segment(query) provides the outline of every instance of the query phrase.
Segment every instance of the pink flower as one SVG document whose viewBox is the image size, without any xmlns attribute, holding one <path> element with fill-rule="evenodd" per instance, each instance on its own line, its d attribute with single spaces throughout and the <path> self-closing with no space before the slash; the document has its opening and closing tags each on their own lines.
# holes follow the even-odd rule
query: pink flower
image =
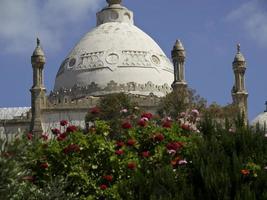
<svg viewBox="0 0 267 200">
<path fill-rule="evenodd" d="M 195 109 L 194 108 L 191 112 L 191 115 L 194 117 L 198 117 L 199 115 L 199 111 Z"/>
<path fill-rule="evenodd" d="M 27 136 L 27 137 L 28 140 L 32 140 L 33 138 L 33 134 L 32 133 L 28 133 Z"/>
<path fill-rule="evenodd" d="M 128 169 L 132 170 L 136 169 L 136 163 L 132 162 L 129 162 L 127 165 Z"/>
<path fill-rule="evenodd" d="M 47 169 L 49 166 L 47 162 L 43 162 L 45 163 L 41 163 L 40 166 L 41 169 Z"/>
<path fill-rule="evenodd" d="M 143 113 L 141 116 L 141 118 L 147 118 L 149 120 L 154 116 L 152 115 L 154 114 L 150 113 L 146 112 L 148 113 Z"/>
<path fill-rule="evenodd" d="M 70 132 L 68 133 L 73 132 L 77 131 L 77 127 L 73 125 L 69 126 L 68 125 L 66 132 Z"/>
<path fill-rule="evenodd" d="M 159 133 L 158 133 L 154 136 L 154 140 L 160 142 L 164 140 L 165 138 L 163 134 Z"/>
<path fill-rule="evenodd" d="M 68 121 L 66 120 L 61 120 L 60 123 L 61 126 L 66 126 L 68 123 Z"/>
<path fill-rule="evenodd" d="M 100 107 L 99 109 L 96 105 L 96 107 L 90 108 L 90 110 L 89 110 L 91 114 L 99 114 L 100 112 Z"/>
<path fill-rule="evenodd" d="M 180 165 L 184 165 L 188 163 L 185 159 L 183 160 L 179 160 L 178 163 Z"/>
<path fill-rule="evenodd" d="M 119 112 L 122 113 L 127 113 L 129 111 L 127 109 L 123 109 Z"/>
<path fill-rule="evenodd" d="M 103 179 L 109 182 L 112 182 L 113 178 L 113 176 L 111 175 L 107 175 L 103 176 Z"/>
<path fill-rule="evenodd" d="M 148 158 L 150 156 L 150 152 L 148 151 L 144 151 L 143 153 L 142 151 L 142 155 L 144 158 Z"/>
<path fill-rule="evenodd" d="M 116 150 L 115 153 L 117 155 L 123 155 L 124 153 L 124 151 L 120 149 L 118 150 Z"/>
<path fill-rule="evenodd" d="M 147 124 L 148 120 L 149 119 L 144 117 L 142 118 L 138 121 L 138 125 L 142 127 L 145 127 Z"/>
<path fill-rule="evenodd" d="M 127 145 L 130 146 L 134 146 L 136 144 L 136 140 L 132 139 L 130 139 L 127 141 Z"/>
<path fill-rule="evenodd" d="M 168 154 L 172 155 L 176 154 L 176 150 L 170 149 L 172 150 L 167 150 Z"/>
<path fill-rule="evenodd" d="M 103 190 L 105 190 L 109 187 L 105 184 L 101 184 L 103 185 L 100 185 L 100 189 Z"/>
<path fill-rule="evenodd" d="M 132 128 L 132 124 L 131 126 L 130 122 L 126 121 L 127 122 L 122 123 L 122 128 L 124 129 L 128 129 Z"/>
<path fill-rule="evenodd" d="M 51 130 L 53 134 L 57 136 L 57 135 L 61 134 L 60 130 L 56 128 L 55 128 Z"/>
</svg>

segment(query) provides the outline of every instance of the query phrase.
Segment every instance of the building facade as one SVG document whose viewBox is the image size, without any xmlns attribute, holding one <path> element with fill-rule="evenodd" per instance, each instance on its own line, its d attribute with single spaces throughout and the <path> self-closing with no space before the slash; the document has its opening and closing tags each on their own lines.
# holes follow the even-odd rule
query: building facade
<svg viewBox="0 0 267 200">
<path fill-rule="evenodd" d="M 114 93 L 124 93 L 130 96 L 133 101 L 139 104 L 139 106 L 149 111 L 155 111 L 162 97 L 173 91 L 179 93 L 185 91 L 187 87 L 185 76 L 185 62 L 186 56 L 185 49 L 179 39 L 175 43 L 172 52 L 172 63 L 156 42 L 134 24 L 134 13 L 122 5 L 121 0 L 107 0 L 107 6 L 97 13 L 97 20 L 96 27 L 85 35 L 77 44 L 61 64 L 55 79 L 54 90 L 47 94 L 44 83 L 45 57 L 41 42 L 37 38 L 37 45 L 32 55 L 31 59 L 33 74 L 33 85 L 30 90 L 31 94 L 31 108 L 10 108 L 0 109 L 0 132 L 4 135 L 26 131 L 30 131 L 36 134 L 40 134 L 44 132 L 50 132 L 51 129 L 59 126 L 59 121 L 63 119 L 67 120 L 74 125 L 85 127 L 84 118 L 89 108 L 95 106 L 101 97 Z M 233 64 L 235 76 L 235 85 L 232 92 L 234 103 L 239 106 L 241 111 L 247 116 L 247 93 L 244 87 L 244 78 L 245 62 L 239 48 Z"/>
</svg>

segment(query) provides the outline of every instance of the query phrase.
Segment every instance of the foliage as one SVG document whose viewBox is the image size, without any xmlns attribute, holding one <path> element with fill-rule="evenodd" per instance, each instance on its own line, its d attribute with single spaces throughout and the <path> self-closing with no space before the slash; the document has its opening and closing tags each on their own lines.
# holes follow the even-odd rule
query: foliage
<svg viewBox="0 0 267 200">
<path fill-rule="evenodd" d="M 183 112 L 187 110 L 196 109 L 200 111 L 201 112 L 206 108 L 207 104 L 206 100 L 196 93 L 196 91 L 192 89 L 188 88 L 186 88 L 184 92 L 178 92 L 180 93 L 173 92 L 166 95 L 162 100 L 159 106 L 158 113 L 162 116 L 166 115 L 170 116 L 174 118 L 178 117 L 179 113 Z"/>
<path fill-rule="evenodd" d="M 2 144 L 3 148 L 0 158 L 0 199 L 79 199 L 83 200 L 100 199 L 115 200 L 155 199 L 184 200 L 205 199 L 209 200 L 220 199 L 247 199 L 251 200 L 256 199 L 263 200 L 267 198 L 267 139 L 263 132 L 255 132 L 242 124 L 242 120 L 236 120 L 235 130 L 227 125 L 222 126 L 215 120 L 208 115 L 199 121 L 199 112 L 195 109 L 189 112 L 180 113 L 176 121 L 169 117 L 159 118 L 147 112 L 138 114 L 136 110 L 122 106 L 117 106 L 121 112 L 116 112 L 116 130 L 112 127 L 109 120 L 103 120 L 99 118 L 99 109 L 91 110 L 91 120 L 94 120 L 87 132 L 81 131 L 64 121 L 61 122 L 61 130 L 53 130 L 54 135 L 49 137 L 45 134 L 38 136 L 27 134 L 22 138 L 18 138 L 9 144 Z"/>
</svg>

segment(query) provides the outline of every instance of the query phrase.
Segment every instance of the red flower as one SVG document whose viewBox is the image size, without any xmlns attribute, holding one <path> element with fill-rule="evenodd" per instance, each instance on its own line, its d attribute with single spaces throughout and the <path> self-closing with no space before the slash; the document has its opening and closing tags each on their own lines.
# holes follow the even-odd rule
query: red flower
<svg viewBox="0 0 267 200">
<path fill-rule="evenodd" d="M 61 134 L 60 130 L 56 128 L 55 128 L 51 130 L 54 135 L 56 135 L 56 136 Z"/>
<path fill-rule="evenodd" d="M 100 186 L 100 187 L 101 190 L 105 190 L 109 187 L 107 185 L 103 184 L 101 185 Z"/>
<path fill-rule="evenodd" d="M 142 151 L 142 155 L 145 159 L 146 158 L 150 156 L 150 152 L 148 151 L 144 151 L 143 153 Z"/>
<path fill-rule="evenodd" d="M 242 175 L 246 176 L 250 174 L 250 171 L 246 169 L 242 169 L 241 172 Z"/>
<path fill-rule="evenodd" d="M 91 114 L 99 114 L 100 112 L 100 108 L 96 107 L 92 107 L 94 108 L 90 108 L 90 110 L 89 110 Z"/>
<path fill-rule="evenodd" d="M 127 164 L 128 169 L 132 170 L 136 169 L 136 163 L 132 162 L 131 162 Z"/>
<path fill-rule="evenodd" d="M 143 113 L 141 116 L 141 118 L 147 118 L 149 121 L 153 116 L 153 114 L 151 113 Z"/>
<path fill-rule="evenodd" d="M 172 150 L 176 151 L 181 149 L 183 147 L 183 143 L 179 142 L 170 142 L 172 143 L 168 143 L 166 146 L 166 147 L 169 151 Z"/>
<path fill-rule="evenodd" d="M 63 150 L 64 153 L 67 154 L 74 152 L 79 152 L 80 150 L 80 149 L 79 145 L 75 144 L 71 144 L 69 145 L 65 148 Z"/>
<path fill-rule="evenodd" d="M 33 138 L 33 134 L 32 133 L 28 133 L 27 136 L 27 137 L 28 140 L 32 140 Z"/>
<path fill-rule="evenodd" d="M 61 120 L 60 123 L 61 126 L 66 126 L 68 123 L 68 121 L 66 120 Z"/>
<path fill-rule="evenodd" d="M 67 135 L 66 133 L 61 133 L 63 134 L 59 134 L 57 138 L 57 141 L 62 141 L 66 139 Z"/>
<path fill-rule="evenodd" d="M 165 121 L 164 121 L 162 126 L 165 128 L 171 128 L 172 124 L 171 121 L 167 120 Z"/>
<path fill-rule="evenodd" d="M 68 125 L 66 132 L 68 132 L 68 133 L 77 131 L 77 127 L 73 125 L 69 126 Z"/>
<path fill-rule="evenodd" d="M 142 118 L 138 121 L 138 125 L 142 127 L 145 127 L 147 124 L 148 118 Z"/>
<path fill-rule="evenodd" d="M 116 149 L 115 154 L 119 155 L 123 155 L 124 153 L 124 151 L 120 149 L 118 150 L 117 151 Z"/>
<path fill-rule="evenodd" d="M 47 169 L 49 166 L 47 162 L 43 163 L 41 163 L 40 166 L 41 169 Z"/>
<path fill-rule="evenodd" d="M 132 124 L 131 126 L 130 122 L 127 121 L 123 123 L 122 126 L 123 129 L 128 129 L 132 128 Z"/>
<path fill-rule="evenodd" d="M 184 130 L 189 131 L 191 130 L 190 125 L 188 124 L 182 124 L 181 128 Z"/>
<path fill-rule="evenodd" d="M 130 146 L 134 146 L 136 144 L 136 140 L 132 139 L 130 139 L 127 141 L 127 145 Z"/>
<path fill-rule="evenodd" d="M 44 141 L 47 141 L 49 137 L 48 134 L 42 134 L 41 137 Z"/>
<path fill-rule="evenodd" d="M 109 182 L 112 182 L 113 178 L 113 176 L 111 175 L 107 175 L 103 176 L 103 179 Z"/>
<path fill-rule="evenodd" d="M 165 139 L 164 135 L 160 133 L 156 134 L 154 137 L 155 141 L 161 142 L 162 141 Z"/>
<path fill-rule="evenodd" d="M 117 141 L 116 144 L 117 147 L 123 147 L 125 145 L 123 141 Z"/>
</svg>

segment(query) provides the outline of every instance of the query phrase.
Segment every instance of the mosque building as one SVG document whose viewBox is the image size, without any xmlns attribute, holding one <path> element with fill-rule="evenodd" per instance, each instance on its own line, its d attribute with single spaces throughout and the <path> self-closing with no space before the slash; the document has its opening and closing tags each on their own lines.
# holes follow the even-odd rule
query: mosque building
<svg viewBox="0 0 267 200">
<path fill-rule="evenodd" d="M 117 93 L 126 93 L 133 101 L 138 103 L 140 107 L 152 112 L 156 110 L 161 98 L 172 91 L 178 92 L 187 87 L 185 76 L 185 67 L 184 65 L 186 56 L 184 47 L 179 39 L 175 43 L 172 52 L 172 63 L 154 40 L 136 26 L 134 24 L 134 13 L 122 5 L 121 0 L 107 0 L 107 6 L 97 13 L 97 24 L 95 28 L 86 34 L 77 44 L 61 64 L 55 79 L 54 89 L 48 95 L 44 83 L 44 77 L 43 72 L 45 68 L 46 57 L 39 39 L 37 39 L 37 45 L 31 58 L 33 74 L 33 85 L 30 90 L 31 94 L 31 107 L 21 108 L 0 108 L 0 134 L 2 135 L 30 131 L 36 134 L 47 132 L 58 126 L 60 120 L 65 119 L 74 125 L 85 127 L 84 119 L 89 108 L 95 106 L 100 98 L 108 94 Z M 246 69 L 246 62 L 244 57 L 240 51 L 240 45 L 238 45 L 237 52 L 233 63 L 233 67 L 235 82 L 232 91 L 233 103 L 236 104 L 247 119 L 247 102 L 248 94 L 245 87 L 244 77 Z"/>
</svg>

